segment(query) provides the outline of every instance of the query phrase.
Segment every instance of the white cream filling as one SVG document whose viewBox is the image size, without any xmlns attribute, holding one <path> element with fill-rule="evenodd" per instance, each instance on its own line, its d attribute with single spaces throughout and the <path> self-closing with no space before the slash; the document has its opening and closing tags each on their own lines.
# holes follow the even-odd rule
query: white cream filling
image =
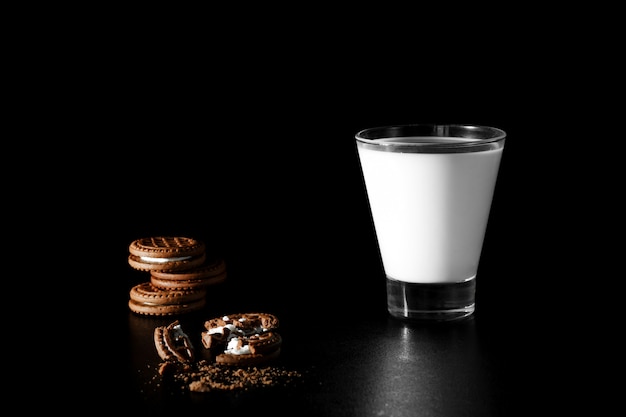
<svg viewBox="0 0 626 417">
<path fill-rule="evenodd" d="M 226 325 L 221 327 L 217 327 L 209 330 L 208 333 L 211 334 L 219 333 L 223 333 L 223 329 L 226 328 L 229 330 L 230 330 L 230 335 L 232 335 L 237 329 L 234 325 L 230 324 L 228 324 Z"/>
<path fill-rule="evenodd" d="M 181 261 L 186 260 L 192 258 L 191 256 L 186 256 L 182 257 L 161 258 L 147 257 L 140 257 L 141 260 L 150 263 L 163 263 L 177 261 Z"/>
<path fill-rule="evenodd" d="M 239 341 L 239 337 L 242 335 L 247 336 L 254 335 L 258 335 L 268 330 L 263 328 L 260 326 L 255 328 L 248 332 L 244 333 L 234 325 L 230 324 L 225 324 L 227 325 L 214 328 L 208 331 L 209 334 L 224 333 L 223 329 L 228 329 L 229 333 L 227 337 L 227 346 L 223 353 L 236 355 L 247 354 L 251 354 L 250 349 L 248 344 L 243 344 L 240 348 L 238 347 Z M 224 321 L 229 321 L 228 317 L 224 316 Z"/>
<path fill-rule="evenodd" d="M 224 353 L 229 354 L 239 355 L 244 354 L 250 354 L 250 348 L 248 344 L 242 345 L 239 349 L 238 345 L 239 341 L 239 338 L 235 336 L 230 339 L 228 343 L 227 347 L 224 351 Z"/>
<path fill-rule="evenodd" d="M 181 325 L 179 324 L 178 324 L 173 327 L 174 333 L 173 331 L 174 340 L 178 342 L 182 340 L 188 342 L 191 346 L 191 342 L 189 337 L 183 330 Z"/>
</svg>

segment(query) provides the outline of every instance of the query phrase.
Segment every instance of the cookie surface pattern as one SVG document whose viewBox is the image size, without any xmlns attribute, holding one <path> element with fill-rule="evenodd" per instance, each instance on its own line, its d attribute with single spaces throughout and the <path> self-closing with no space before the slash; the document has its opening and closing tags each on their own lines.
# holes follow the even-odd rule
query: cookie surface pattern
<svg viewBox="0 0 626 417">
<path fill-rule="evenodd" d="M 188 313 L 198 311 L 204 308 L 206 304 L 206 298 L 201 298 L 201 299 L 194 301 L 176 304 L 152 304 L 140 302 L 130 299 L 128 302 L 129 309 L 135 313 L 144 315 L 155 316 L 169 316 Z"/>
<path fill-rule="evenodd" d="M 180 280 L 173 280 L 158 278 L 153 274 L 150 279 L 153 286 L 166 290 L 175 290 L 186 291 L 196 289 L 205 289 L 210 286 L 222 283 L 226 278 L 225 274 L 222 275 L 204 279 Z"/>
<path fill-rule="evenodd" d="M 245 331 L 249 331 L 254 329 L 260 327 L 264 330 L 273 330 L 278 328 L 280 323 L 278 317 L 274 314 L 262 312 L 251 312 L 247 313 L 234 313 L 210 319 L 204 322 L 204 326 L 208 331 L 218 327 L 222 327 L 231 324 Z"/>
<path fill-rule="evenodd" d="M 226 264 L 222 259 L 217 261 L 214 261 L 189 270 L 169 272 L 167 271 L 153 271 L 151 276 L 164 280 L 182 280 L 180 281 L 195 280 L 208 279 L 225 275 L 226 271 Z"/>
<path fill-rule="evenodd" d="M 194 290 L 164 290 L 154 286 L 151 282 L 146 282 L 133 286 L 130 291 L 130 299 L 140 303 L 163 305 L 164 304 L 181 304 L 187 302 L 198 300 L 206 296 L 206 290 L 202 289 Z"/>
<path fill-rule="evenodd" d="M 175 256 L 192 256 L 204 253 L 205 249 L 204 243 L 195 239 L 187 237 L 145 237 L 133 241 L 129 246 L 130 253 L 137 256 L 148 256 L 158 258 L 165 258 Z"/>
</svg>

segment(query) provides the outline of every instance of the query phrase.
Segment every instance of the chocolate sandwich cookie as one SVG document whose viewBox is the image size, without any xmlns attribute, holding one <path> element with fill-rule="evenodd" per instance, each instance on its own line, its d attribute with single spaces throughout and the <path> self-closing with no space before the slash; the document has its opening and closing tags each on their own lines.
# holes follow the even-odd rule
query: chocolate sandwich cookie
<svg viewBox="0 0 626 417">
<path fill-rule="evenodd" d="M 135 240 L 129 244 L 129 253 L 128 261 L 131 267 L 143 271 L 179 271 L 191 269 L 201 266 L 206 261 L 205 244 L 198 240 L 186 237 L 148 237 Z"/>
<path fill-rule="evenodd" d="M 276 330 L 279 324 L 278 318 L 274 315 L 266 313 L 237 313 L 215 318 L 208 320 L 203 324 L 207 331 L 201 332 L 201 340 L 204 347 L 211 350 L 215 357 L 215 362 L 219 364 L 238 366 L 255 366 L 277 358 L 280 354 L 282 343 L 282 338 Z"/>
<path fill-rule="evenodd" d="M 130 310 L 138 314 L 147 315 L 164 316 L 188 313 L 202 309 L 206 304 L 206 289 L 174 290 L 164 290 L 156 287 L 149 282 L 145 282 L 132 287 L 130 291 L 130 299 L 128 303 Z"/>
<path fill-rule="evenodd" d="M 151 271 L 151 283 L 156 287 L 164 289 L 192 289 L 203 288 L 223 282 L 226 278 L 226 269 L 225 262 L 219 259 L 190 270 L 182 271 Z"/>
</svg>

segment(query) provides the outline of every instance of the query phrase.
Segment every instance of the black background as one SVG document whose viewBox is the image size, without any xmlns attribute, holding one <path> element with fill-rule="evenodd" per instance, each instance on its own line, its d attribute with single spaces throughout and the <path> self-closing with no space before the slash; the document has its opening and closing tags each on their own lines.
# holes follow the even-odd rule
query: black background
<svg viewBox="0 0 626 417">
<path fill-rule="evenodd" d="M 222 33 L 201 46 L 139 30 L 121 33 L 109 28 L 83 42 L 75 30 L 59 41 L 40 40 L 38 66 L 28 66 L 29 94 L 16 101 L 16 108 L 26 104 L 41 116 L 24 124 L 25 169 L 10 208 L 28 218 L 15 230 L 23 249 L 37 244 L 37 262 L 31 261 L 32 249 L 25 254 L 40 291 L 34 291 L 39 318 L 27 322 L 39 339 L 67 341 L 36 345 L 27 351 L 39 370 L 43 358 L 50 359 L 50 374 L 67 375 L 67 381 L 45 391 L 62 410 L 82 398 L 103 406 L 137 399 L 128 357 L 133 347 L 127 304 L 129 288 L 146 277 L 127 266 L 128 244 L 138 237 L 161 235 L 186 235 L 205 240 L 211 251 L 225 258 L 233 282 L 216 299 L 209 311 L 262 309 L 277 312 L 288 326 L 317 320 L 315 338 L 324 334 L 325 326 L 386 322 L 384 283 L 353 140 L 355 132 L 373 126 L 413 123 L 453 123 L 490 125 L 508 132 L 479 271 L 476 322 L 480 329 L 478 342 L 496 377 L 497 411 L 552 409 L 587 403 L 597 408 L 606 398 L 591 401 L 585 387 L 595 376 L 602 334 L 591 314 L 604 287 L 590 286 L 588 277 L 601 275 L 595 256 L 600 242 L 597 226 L 589 223 L 588 203 L 604 194 L 588 173 L 612 167 L 589 168 L 601 155 L 583 145 L 598 125 L 587 110 L 602 87 L 585 81 L 587 74 L 577 66 L 581 55 L 514 37 L 496 45 L 490 33 L 472 42 L 460 39 L 429 50 L 427 37 L 411 47 L 351 33 L 337 42 L 309 34 L 286 43 L 284 31 L 263 36 L 249 31 L 239 42 Z"/>
</svg>

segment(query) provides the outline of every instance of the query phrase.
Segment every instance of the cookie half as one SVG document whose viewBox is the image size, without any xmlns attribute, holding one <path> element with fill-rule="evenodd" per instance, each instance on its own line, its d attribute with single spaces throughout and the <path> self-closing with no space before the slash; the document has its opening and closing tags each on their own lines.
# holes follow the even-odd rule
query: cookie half
<svg viewBox="0 0 626 417">
<path fill-rule="evenodd" d="M 129 253 L 128 261 L 131 267 L 143 271 L 178 271 L 192 269 L 200 266 L 206 261 L 206 248 L 204 242 L 188 237 L 147 237 L 132 241 L 129 246 Z"/>
<path fill-rule="evenodd" d="M 188 335 L 183 330 L 180 322 L 177 320 L 167 326 L 159 326 L 154 329 L 154 341 L 157 352 L 161 359 L 165 361 L 177 361 L 183 363 L 189 363 L 195 361 L 195 353 L 194 348 Z"/>
</svg>

